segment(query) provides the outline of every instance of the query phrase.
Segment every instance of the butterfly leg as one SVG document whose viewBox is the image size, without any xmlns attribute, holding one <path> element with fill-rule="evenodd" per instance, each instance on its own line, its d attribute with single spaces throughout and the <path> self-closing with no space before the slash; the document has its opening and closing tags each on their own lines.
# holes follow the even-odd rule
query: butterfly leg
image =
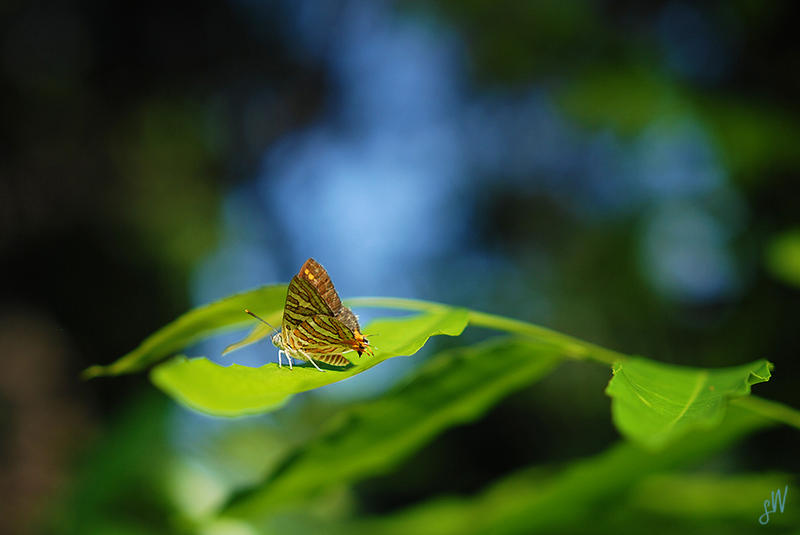
<svg viewBox="0 0 800 535">
<path fill-rule="evenodd" d="M 325 371 L 321 369 L 318 366 L 310 356 L 308 353 L 303 353 L 304 357 L 312 363 L 312 364 L 318 371 L 323 372 Z"/>
<path fill-rule="evenodd" d="M 289 365 L 290 371 L 292 370 L 292 360 L 288 353 L 286 351 L 280 350 L 279 349 L 278 356 L 279 364 L 279 368 L 282 368 L 281 358 L 281 354 L 283 354 L 286 358 Z"/>
</svg>

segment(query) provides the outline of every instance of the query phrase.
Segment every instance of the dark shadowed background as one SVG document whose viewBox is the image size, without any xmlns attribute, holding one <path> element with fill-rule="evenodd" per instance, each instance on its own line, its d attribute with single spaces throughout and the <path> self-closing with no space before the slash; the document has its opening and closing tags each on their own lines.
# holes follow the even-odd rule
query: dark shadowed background
<svg viewBox="0 0 800 535">
<path fill-rule="evenodd" d="M 215 499 L 223 485 L 270 463 L 272 431 L 293 422 L 298 443 L 313 430 L 315 407 L 377 395 L 422 359 L 395 359 L 355 378 L 301 397 L 273 416 L 227 422 L 193 414 L 169 401 L 141 375 L 81 382 L 79 371 L 90 364 L 111 362 L 186 309 L 253 286 L 287 281 L 309 255 L 327 267 L 342 297 L 380 295 L 442 301 L 535 322 L 620 351 L 691 366 L 733 365 L 765 357 L 776 364 L 773 380 L 756 390 L 766 397 L 800 407 L 797 314 L 800 292 L 769 253 L 775 240 L 800 224 L 800 42 L 797 38 L 798 5 L 790 2 L 540 2 L 436 0 L 425 2 L 231 0 L 182 5 L 156 2 L 5 2 L 0 9 L 0 250 L 4 283 L 0 300 L 0 521 L 13 533 L 181 533 L 180 515 L 191 517 Z M 448 431 L 391 475 L 367 480 L 355 489 L 362 512 L 379 515 L 442 493 L 472 493 L 523 464 L 559 462 L 601 451 L 618 437 L 610 421 L 606 370 L 567 365 L 562 374 L 505 401 L 479 422 Z M 754 436 L 730 454 L 730 464 L 756 471 L 800 472 L 798 433 L 785 428 Z M 263 344 L 224 358 L 218 354 L 231 339 L 222 337 L 192 350 L 224 363 L 262 364 L 275 358 L 275 350 Z M 215 446 L 237 442 L 238 458 L 221 461 Z M 555 408 L 546 401 L 565 389 L 575 393 Z"/>
</svg>

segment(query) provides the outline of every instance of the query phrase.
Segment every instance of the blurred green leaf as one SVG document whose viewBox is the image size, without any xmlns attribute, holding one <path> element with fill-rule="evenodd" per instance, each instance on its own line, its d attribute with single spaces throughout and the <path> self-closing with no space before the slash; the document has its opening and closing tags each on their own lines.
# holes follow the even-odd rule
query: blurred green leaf
<svg viewBox="0 0 800 535">
<path fill-rule="evenodd" d="M 559 101 L 568 113 L 593 127 L 612 127 L 624 134 L 631 135 L 643 129 L 656 118 L 665 119 L 673 119 L 682 113 L 686 113 L 689 106 L 678 87 L 660 72 L 639 67 L 622 67 L 616 66 L 612 68 L 599 68 L 588 71 L 564 88 L 558 96 Z"/>
<path fill-rule="evenodd" d="M 190 344 L 218 333 L 252 324 L 253 319 L 244 313 L 244 308 L 249 308 L 268 319 L 274 316 L 275 311 L 282 311 L 286 293 L 286 285 L 262 287 L 230 296 L 210 304 L 190 310 L 145 339 L 139 346 L 110 365 L 103 366 L 97 365 L 87 368 L 83 373 L 84 379 L 105 375 L 116 375 L 140 371 L 165 358 L 173 355 Z"/>
<path fill-rule="evenodd" d="M 353 367 L 341 369 L 331 369 L 321 372 L 310 366 L 297 366 L 291 369 L 272 363 L 256 368 L 233 364 L 225 368 L 204 358 L 189 359 L 177 357 L 154 368 L 151 373 L 151 380 L 163 390 L 181 402 L 197 410 L 220 416 L 232 416 L 262 412 L 278 407 L 294 394 L 337 382 L 362 372 L 389 358 L 416 353 L 432 335 L 459 335 L 467 325 L 468 311 L 455 308 L 444 308 L 407 317 L 386 319 L 372 322 L 364 331 L 378 333 L 378 346 L 373 357 L 361 357 Z"/>
<path fill-rule="evenodd" d="M 800 430 L 800 411 L 781 403 L 751 395 L 743 397 L 733 398 L 730 401 L 731 405 L 735 405 L 777 422 L 795 427 Z"/>
<path fill-rule="evenodd" d="M 695 118 L 711 131 L 726 167 L 738 178 L 752 181 L 764 179 L 765 171 L 776 167 L 793 169 L 800 161 L 795 141 L 800 133 L 793 118 L 773 107 L 717 93 L 701 93 L 670 78 L 667 73 L 651 68 L 616 65 L 589 69 L 564 86 L 557 97 L 564 110 L 577 119 L 594 128 L 612 128 L 624 135 L 634 135 L 655 124 L 668 124 Z"/>
<path fill-rule="evenodd" d="M 767 250 L 767 265 L 769 269 L 774 276 L 787 283 L 800 287 L 800 228 L 783 233 L 772 240 Z"/>
<path fill-rule="evenodd" d="M 693 107 L 701 120 L 709 126 L 720 148 L 720 155 L 725 165 L 736 178 L 754 185 L 768 178 L 777 169 L 795 169 L 800 161 L 800 154 L 797 150 L 795 141 L 800 134 L 796 117 L 766 103 L 756 103 L 751 100 L 716 94 L 698 95 L 693 101 Z"/>
<path fill-rule="evenodd" d="M 303 503 L 322 490 L 386 471 L 448 427 L 476 419 L 503 397 L 539 379 L 552 370 L 562 357 L 551 347 L 522 338 L 504 339 L 491 340 L 473 347 L 461 348 L 437 355 L 408 380 L 379 399 L 355 406 L 343 414 L 318 438 L 285 461 L 264 484 L 238 494 L 226 509 L 226 514 L 242 517 L 260 517 L 285 504 Z"/>
<path fill-rule="evenodd" d="M 162 269 L 168 283 L 185 285 L 185 279 L 176 277 L 174 271 L 188 272 L 204 256 L 212 251 L 220 236 L 220 200 L 223 193 L 218 182 L 218 168 L 224 162 L 228 131 L 224 113 L 217 107 L 193 101 L 155 96 L 143 100 L 132 114 L 117 123 L 117 129 L 110 139 L 111 161 L 120 180 L 111 182 L 116 194 L 115 215 L 128 223 L 140 242 L 137 254 L 147 253 L 171 269 Z"/>
<path fill-rule="evenodd" d="M 503 478 L 484 491 L 472 497 L 442 497 L 387 515 L 360 518 L 342 522 L 304 517 L 306 532 L 323 530 L 329 534 L 405 535 L 412 533 L 467 535 L 474 534 L 582 533 L 640 533 L 643 524 L 619 524 L 618 517 L 630 518 L 627 500 L 636 500 L 637 484 L 655 475 L 691 466 L 726 448 L 749 433 L 771 425 L 771 421 L 734 406 L 719 427 L 712 431 L 692 431 L 666 449 L 654 452 L 630 442 L 622 442 L 592 457 L 578 460 L 557 471 L 534 467 L 524 469 Z M 751 515 L 750 529 L 756 524 L 762 499 L 740 512 L 740 517 Z M 632 518 L 650 525 L 665 520 L 651 511 L 645 511 Z M 267 528 L 281 524 L 282 518 L 280 514 L 259 525 Z M 694 513 L 672 510 L 678 516 Z M 771 488 L 764 488 L 767 497 Z"/>
<path fill-rule="evenodd" d="M 752 521 L 754 505 L 763 513 L 763 507 L 757 507 L 765 499 L 770 498 L 770 493 L 779 488 L 783 490 L 786 485 L 794 489 L 795 479 L 787 474 L 766 473 L 758 474 L 725 475 L 705 473 L 691 474 L 664 474 L 653 476 L 641 482 L 630 496 L 630 506 L 642 511 L 666 515 L 700 518 L 739 518 L 746 521 Z M 796 522 L 800 517 L 800 509 L 792 508 L 770 519 L 770 524 L 779 523 Z"/>
<path fill-rule="evenodd" d="M 83 454 L 76 477 L 66 483 L 48 508 L 45 533 L 52 533 L 82 535 L 88 533 L 111 533 L 130 534 L 169 533 L 170 522 L 178 514 L 170 499 L 165 476 L 174 461 L 173 451 L 168 446 L 166 419 L 168 406 L 162 396 L 157 396 L 155 391 L 150 391 L 147 395 L 131 401 L 124 411 L 118 414 L 105 434 L 97 438 Z"/>
<path fill-rule="evenodd" d="M 271 334 L 272 330 L 269 326 L 259 322 L 246 337 L 239 341 L 228 346 L 223 350 L 222 355 L 224 356 L 234 351 L 255 343 Z"/>
<path fill-rule="evenodd" d="M 661 363 L 637 357 L 631 357 L 615 364 L 613 368 L 614 376 L 605 391 L 613 398 L 612 413 L 615 425 L 627 437 L 652 448 L 661 447 L 692 428 L 709 428 L 719 424 L 723 419 L 729 398 L 750 394 L 751 385 L 769 380 L 771 365 L 767 360 L 759 360 L 749 364 L 721 369 L 704 369 L 683 367 Z"/>
<path fill-rule="evenodd" d="M 715 432 L 699 432 L 687 437 L 674 447 L 659 453 L 652 453 L 631 443 L 621 443 L 594 457 L 574 462 L 556 477 L 543 479 L 536 476 L 507 478 L 475 499 L 468 500 L 446 499 L 409 510 L 406 514 L 397 515 L 392 522 L 365 523 L 363 533 L 415 533 L 424 524 L 449 528 L 427 531 L 431 533 L 516 533 L 525 534 L 591 524 L 598 515 L 621 507 L 621 498 L 631 491 L 631 485 L 649 475 L 693 463 L 727 446 L 745 434 L 767 424 L 764 419 L 743 413 L 731 411 L 732 417 Z"/>
</svg>

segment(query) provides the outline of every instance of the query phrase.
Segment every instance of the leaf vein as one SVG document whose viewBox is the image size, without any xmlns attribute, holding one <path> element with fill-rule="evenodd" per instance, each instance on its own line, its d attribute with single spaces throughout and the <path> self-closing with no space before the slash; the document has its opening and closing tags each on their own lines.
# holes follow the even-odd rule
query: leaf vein
<svg viewBox="0 0 800 535">
<path fill-rule="evenodd" d="M 670 429 L 685 415 L 689 408 L 699 395 L 704 384 L 708 378 L 709 375 L 707 371 L 704 371 L 699 374 L 695 387 L 684 406 L 677 416 L 666 426 L 666 430 Z"/>
</svg>

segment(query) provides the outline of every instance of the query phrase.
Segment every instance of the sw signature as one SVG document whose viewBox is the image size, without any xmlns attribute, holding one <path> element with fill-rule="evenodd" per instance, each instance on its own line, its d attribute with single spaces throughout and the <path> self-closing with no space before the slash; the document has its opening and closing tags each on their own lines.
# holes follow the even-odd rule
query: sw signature
<svg viewBox="0 0 800 535">
<path fill-rule="evenodd" d="M 788 485 L 784 487 L 783 494 L 781 494 L 781 489 L 777 489 L 776 491 L 772 491 L 771 496 L 771 500 L 764 500 L 763 504 L 764 506 L 764 513 L 759 518 L 759 523 L 762 525 L 766 525 L 769 521 L 769 514 L 777 512 L 777 505 L 780 509 L 780 513 L 783 513 L 787 494 L 788 492 Z M 770 503 L 772 508 L 771 510 L 769 509 Z"/>
</svg>

